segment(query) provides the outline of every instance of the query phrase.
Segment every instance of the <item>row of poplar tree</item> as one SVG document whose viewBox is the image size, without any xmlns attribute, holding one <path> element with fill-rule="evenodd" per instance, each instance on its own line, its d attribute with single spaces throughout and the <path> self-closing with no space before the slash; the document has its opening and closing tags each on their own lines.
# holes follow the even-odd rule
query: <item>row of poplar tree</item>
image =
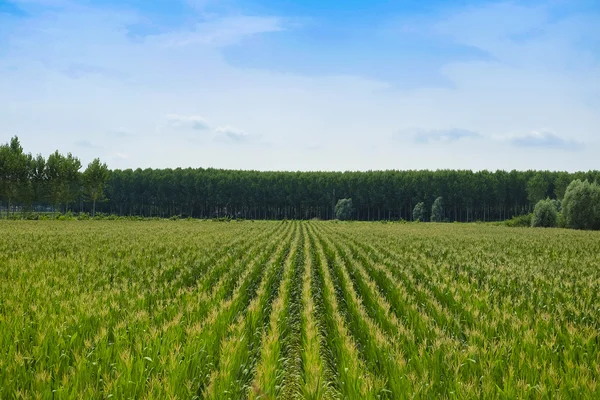
<svg viewBox="0 0 600 400">
<path fill-rule="evenodd" d="M 430 220 L 432 207 L 437 198 L 443 198 L 443 206 L 433 219 L 445 221 L 496 221 L 530 213 L 537 202 L 547 198 L 561 200 L 569 183 L 576 179 L 600 182 L 600 171 L 577 172 L 529 171 L 412 170 L 404 171 L 290 172 L 229 170 L 206 168 L 144 169 L 109 170 L 99 159 L 95 159 L 83 171 L 81 161 L 70 153 L 65 155 L 57 151 L 45 158 L 41 155 L 33 156 L 24 150 L 16 136 L 0 147 L 0 201 L 3 209 L 12 212 L 34 210 L 55 210 L 153 217 L 169 217 L 176 216 L 200 218 L 229 217 L 260 219 L 335 219 L 335 207 L 339 199 L 352 198 L 353 203 L 351 220 L 413 220 L 415 206 L 421 202 L 419 220 Z"/>
</svg>

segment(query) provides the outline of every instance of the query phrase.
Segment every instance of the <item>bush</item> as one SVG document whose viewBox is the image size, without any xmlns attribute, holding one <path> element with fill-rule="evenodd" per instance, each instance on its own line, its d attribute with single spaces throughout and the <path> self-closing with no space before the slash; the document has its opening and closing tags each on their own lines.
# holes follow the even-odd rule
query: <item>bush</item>
<svg viewBox="0 0 600 400">
<path fill-rule="evenodd" d="M 531 227 L 543 227 L 548 228 L 557 226 L 557 210 L 552 200 L 547 199 L 545 200 L 541 200 L 536 204 L 531 221 Z"/>
<path fill-rule="evenodd" d="M 336 219 L 341 220 L 349 220 L 352 218 L 353 208 L 352 198 L 346 198 L 344 199 L 340 199 L 337 203 L 335 207 L 335 213 Z"/>
<path fill-rule="evenodd" d="M 80 213 L 77 218 L 79 220 L 90 220 L 90 215 L 87 213 Z"/>
<path fill-rule="evenodd" d="M 564 199 L 562 203 L 563 212 L 567 227 L 578 229 L 600 229 L 600 186 L 596 183 L 591 184 L 587 181 L 575 180 L 569 184 L 566 190 Z"/>
<path fill-rule="evenodd" d="M 424 221 L 425 219 L 425 206 L 424 202 L 420 202 L 414 207 L 413 212 L 413 220 L 416 221 Z"/>
<path fill-rule="evenodd" d="M 34 212 L 32 212 L 24 214 L 23 219 L 28 220 L 38 220 L 40 219 L 40 215 L 39 214 Z"/>
<path fill-rule="evenodd" d="M 511 227 L 530 227 L 531 225 L 532 218 L 532 214 L 526 214 L 524 215 L 516 216 L 510 219 L 505 221 L 505 225 Z"/>
<path fill-rule="evenodd" d="M 434 202 L 432 206 L 431 217 L 431 222 L 442 222 L 443 216 L 443 201 L 442 197 L 438 197 Z"/>
</svg>

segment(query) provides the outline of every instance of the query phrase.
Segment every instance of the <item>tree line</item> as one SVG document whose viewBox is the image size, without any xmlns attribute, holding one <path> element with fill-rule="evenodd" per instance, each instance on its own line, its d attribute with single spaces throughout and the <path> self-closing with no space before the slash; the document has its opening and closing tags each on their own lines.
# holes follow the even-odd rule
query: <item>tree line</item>
<svg viewBox="0 0 600 400">
<path fill-rule="evenodd" d="M 70 153 L 65 155 L 57 151 L 46 157 L 26 153 L 15 136 L 0 148 L 0 201 L 6 213 L 47 210 L 114 214 L 164 218 L 176 216 L 199 218 L 230 217 L 253 219 L 335 219 L 335 206 L 340 199 L 352 198 L 351 220 L 413 220 L 415 208 L 420 203 L 418 217 L 422 220 L 430 220 L 434 211 L 433 219 L 437 221 L 498 221 L 530 213 L 538 202 L 545 199 L 563 200 L 568 185 L 575 180 L 594 182 L 600 181 L 600 171 L 577 172 L 529 171 L 406 170 L 327 172 L 282 172 L 230 170 L 207 168 L 145 169 L 110 170 L 97 158 L 82 170 L 81 161 Z M 437 198 L 443 198 L 443 206 L 433 207 Z"/>
</svg>

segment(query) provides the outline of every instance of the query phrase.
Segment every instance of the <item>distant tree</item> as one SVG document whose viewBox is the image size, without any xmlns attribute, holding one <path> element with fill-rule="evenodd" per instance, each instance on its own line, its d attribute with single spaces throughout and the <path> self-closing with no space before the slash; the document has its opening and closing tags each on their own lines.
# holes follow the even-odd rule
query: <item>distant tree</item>
<svg viewBox="0 0 600 400">
<path fill-rule="evenodd" d="M 571 228 L 580 229 L 600 229 L 600 186 L 595 182 L 591 184 L 587 181 L 575 180 L 569 184 L 566 190 L 564 199 L 562 203 L 563 213 L 566 225 Z"/>
<path fill-rule="evenodd" d="M 24 200 L 28 182 L 28 165 L 31 159 L 31 154 L 25 154 L 17 136 L 14 136 L 7 144 L 0 146 L 0 196 L 7 200 L 7 213 L 10 213 L 11 206 L 11 202 L 18 202 Z"/>
<path fill-rule="evenodd" d="M 557 218 L 558 214 L 555 205 L 551 199 L 547 199 L 545 200 L 540 200 L 536 205 L 533 212 L 531 226 L 534 227 L 557 227 Z"/>
<path fill-rule="evenodd" d="M 558 200 L 563 200 L 566 190 L 566 189 L 572 180 L 569 173 L 565 172 L 559 172 L 554 182 L 554 194 Z"/>
<path fill-rule="evenodd" d="M 431 202 L 438 196 L 443 197 L 442 220 L 463 221 L 481 220 L 486 221 L 504 220 L 530 213 L 537 202 L 548 197 L 562 200 L 569 183 L 576 179 L 600 182 L 600 171 L 575 172 L 527 171 L 459 171 L 453 170 L 334 172 L 239 171 L 210 168 L 140 169 L 111 170 L 103 192 L 109 198 L 98 197 L 95 201 L 90 192 L 92 180 L 84 181 L 79 169 L 81 165 L 76 157 L 55 152 L 46 159 L 25 154 L 16 137 L 0 147 L 0 199 L 3 211 L 8 204 L 10 211 L 17 205 L 26 206 L 30 204 L 63 206 L 66 211 L 76 200 L 89 196 L 90 212 L 105 211 L 128 215 L 155 216 L 189 215 L 194 217 L 231 216 L 260 219 L 305 218 L 330 219 L 336 216 L 335 205 L 339 197 L 352 198 L 353 211 L 350 216 L 359 220 L 412 219 L 415 204 L 426 199 L 427 209 L 422 204 L 417 207 L 416 220 L 440 220 L 439 214 L 433 212 Z"/>
<path fill-rule="evenodd" d="M 353 208 L 352 198 L 346 198 L 344 199 L 340 199 L 337 203 L 335 207 L 335 215 L 337 219 L 342 220 L 349 220 L 352 218 Z"/>
<path fill-rule="evenodd" d="M 424 202 L 420 202 L 414 207 L 413 212 L 413 220 L 416 221 L 424 221 L 425 219 L 425 206 Z"/>
<path fill-rule="evenodd" d="M 528 199 L 532 205 L 537 203 L 537 202 L 546 198 L 546 194 L 548 190 L 549 184 L 545 177 L 542 173 L 537 173 L 527 182 L 527 189 Z"/>
<path fill-rule="evenodd" d="M 29 167 L 30 171 L 29 172 L 30 177 L 31 195 L 32 201 L 36 202 L 40 202 L 46 200 L 47 193 L 47 189 L 46 185 L 47 181 L 46 174 L 46 161 L 42 155 L 38 155 L 34 158 L 32 158 Z"/>
<path fill-rule="evenodd" d="M 437 197 L 432 206 L 431 217 L 431 222 L 442 222 L 443 218 L 443 198 L 441 197 Z"/>
<path fill-rule="evenodd" d="M 46 164 L 46 174 L 51 201 L 54 206 L 62 204 L 65 206 L 65 212 L 68 211 L 68 205 L 76 199 L 80 191 L 80 175 L 81 163 L 79 159 L 75 157 L 70 153 L 65 156 L 56 151 L 48 157 Z"/>
<path fill-rule="evenodd" d="M 96 158 L 89 164 L 83 174 L 83 182 L 85 187 L 86 193 L 93 202 L 92 216 L 95 216 L 96 202 L 104 200 L 105 196 L 104 191 L 110 175 L 109 169 L 105 163 L 101 163 L 99 158 Z"/>
</svg>

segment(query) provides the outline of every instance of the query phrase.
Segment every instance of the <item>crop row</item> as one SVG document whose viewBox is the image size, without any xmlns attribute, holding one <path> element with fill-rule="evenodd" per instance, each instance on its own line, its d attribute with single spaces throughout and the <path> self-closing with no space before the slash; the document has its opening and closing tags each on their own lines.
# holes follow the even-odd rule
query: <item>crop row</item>
<svg viewBox="0 0 600 400">
<path fill-rule="evenodd" d="M 217 399 L 262 398 L 528 398 L 559 397 L 596 398 L 600 393 L 600 345 L 598 335 L 600 324 L 600 267 L 598 257 L 600 242 L 597 233 L 554 230 L 520 230 L 484 225 L 402 225 L 314 222 L 265 222 L 238 224 L 153 222 L 148 224 L 96 222 L 5 222 L 0 227 L 0 398 L 213 398 Z"/>
</svg>

